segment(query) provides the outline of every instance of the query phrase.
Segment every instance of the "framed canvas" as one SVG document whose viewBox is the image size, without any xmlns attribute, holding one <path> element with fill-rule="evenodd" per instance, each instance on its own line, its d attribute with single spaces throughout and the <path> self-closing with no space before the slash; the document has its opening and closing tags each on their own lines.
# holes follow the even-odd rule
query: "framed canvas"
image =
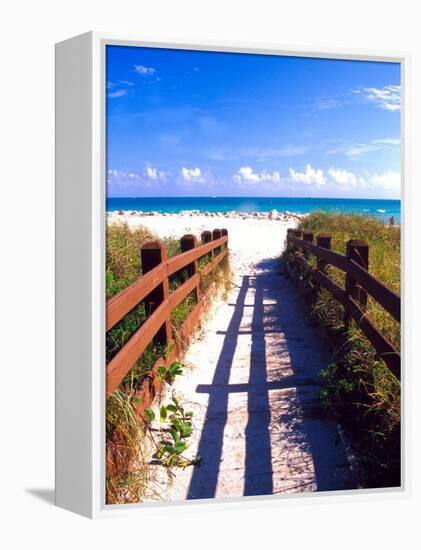
<svg viewBox="0 0 421 550">
<path fill-rule="evenodd" d="M 256 500 L 279 506 L 294 498 L 369 499 L 387 492 L 404 494 L 407 489 L 406 395 L 407 363 L 405 356 L 404 259 L 408 221 L 406 136 L 408 55 L 363 52 L 302 50 L 288 47 L 235 44 L 161 44 L 89 32 L 56 45 L 56 504 L 91 518 L 155 510 L 164 505 L 255 505 Z"/>
</svg>

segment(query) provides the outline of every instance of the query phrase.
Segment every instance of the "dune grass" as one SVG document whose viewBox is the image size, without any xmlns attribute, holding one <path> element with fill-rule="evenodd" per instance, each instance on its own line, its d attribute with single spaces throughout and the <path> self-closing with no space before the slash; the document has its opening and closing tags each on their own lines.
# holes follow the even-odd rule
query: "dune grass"
<svg viewBox="0 0 421 550">
<path fill-rule="evenodd" d="M 163 347 L 152 342 L 136 362 L 119 387 L 107 401 L 106 414 L 107 456 L 107 503 L 111 504 L 142 501 L 146 488 L 150 489 L 150 482 L 147 464 L 143 458 L 146 454 L 147 438 L 143 423 L 135 412 L 133 407 L 137 392 L 158 358 L 164 357 L 168 351 Z M 132 229 L 126 224 L 112 224 L 107 229 L 106 256 L 106 293 L 107 299 L 112 297 L 137 280 L 142 273 L 140 249 L 148 241 L 159 239 L 144 227 Z M 106 359 L 108 363 L 131 337 L 147 318 L 147 313 L 143 304 L 139 304 L 106 334 Z M 180 327 L 198 302 L 194 291 L 172 311 L 171 324 L 173 336 L 177 342 L 180 337 Z M 203 290 L 217 289 L 223 285 L 223 296 L 228 286 L 229 261 L 226 257 L 203 283 Z M 188 278 L 188 270 L 184 269 L 170 277 L 170 294 Z M 180 242 L 174 239 L 163 239 L 169 257 L 180 253 Z M 205 265 L 210 258 L 202 260 L 201 265 Z"/>
<path fill-rule="evenodd" d="M 355 448 L 359 451 L 365 477 L 364 483 L 366 487 L 396 486 L 400 484 L 400 384 L 376 353 L 374 349 L 359 329 L 352 323 L 349 329 L 345 328 L 343 307 L 326 291 L 322 290 L 311 304 L 311 315 L 316 323 L 325 327 L 330 335 L 333 344 L 331 364 L 321 373 L 324 383 L 320 396 L 325 405 L 338 416 L 350 435 Z M 364 239 L 369 245 L 369 272 L 395 292 L 400 294 L 400 228 L 387 226 L 376 220 L 356 215 L 334 215 L 323 213 L 314 213 L 303 220 L 298 228 L 314 231 L 315 236 L 319 233 L 327 233 L 332 236 L 332 250 L 345 254 L 346 242 L 350 239 Z M 400 325 L 369 296 L 367 314 L 377 327 L 396 348 L 400 349 Z M 343 272 L 329 265 L 327 274 L 344 288 L 345 276 Z M 283 256 L 284 261 L 293 261 L 294 251 L 288 246 Z M 311 257 L 310 263 L 315 265 L 315 258 Z"/>
<path fill-rule="evenodd" d="M 369 272 L 394 292 L 400 295 L 400 267 L 401 263 L 400 244 L 400 228 L 387 226 L 377 220 L 356 215 L 331 215 L 324 213 L 316 213 L 304 219 L 299 228 L 311 230 L 316 234 L 324 232 L 332 236 L 332 249 L 345 255 L 347 241 L 351 239 L 358 239 L 365 240 L 369 246 Z M 385 336 L 398 348 L 400 347 L 400 325 L 374 300 L 369 296 L 368 311 L 370 317 Z M 344 287 L 345 274 L 336 268 L 330 267 L 330 276 Z"/>
<path fill-rule="evenodd" d="M 145 426 L 135 411 L 134 406 L 135 392 L 128 392 L 126 388 L 114 392 L 107 401 L 106 412 L 106 496 L 107 504 L 128 503 L 137 502 L 141 500 L 149 483 L 145 447 Z"/>
</svg>

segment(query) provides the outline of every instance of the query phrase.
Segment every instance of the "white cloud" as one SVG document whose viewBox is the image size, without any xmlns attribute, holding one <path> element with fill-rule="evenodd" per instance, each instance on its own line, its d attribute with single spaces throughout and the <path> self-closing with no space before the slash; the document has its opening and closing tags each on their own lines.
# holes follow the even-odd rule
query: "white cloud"
<svg viewBox="0 0 421 550">
<path fill-rule="evenodd" d="M 140 174 L 134 172 L 130 172 L 122 170 L 113 169 L 109 169 L 108 171 L 108 175 L 110 179 L 120 180 L 124 180 L 128 181 L 133 180 L 140 180 L 142 179 Z"/>
<path fill-rule="evenodd" d="M 365 100 L 372 103 L 377 107 L 391 112 L 400 111 L 400 106 L 401 102 L 400 97 L 400 91 L 401 89 L 400 85 L 387 85 L 381 88 L 370 87 L 353 90 L 353 93 L 358 94 L 363 94 Z"/>
<path fill-rule="evenodd" d="M 380 139 L 377 139 L 372 141 L 373 144 L 395 145 L 400 145 L 400 139 L 398 138 L 384 138 Z"/>
<path fill-rule="evenodd" d="M 200 168 L 196 167 L 197 168 L 187 168 L 183 167 L 181 170 L 181 175 L 184 181 L 189 182 L 195 181 L 198 182 L 203 182 L 204 180 L 202 173 Z"/>
<path fill-rule="evenodd" d="M 277 183 L 281 181 L 280 173 L 276 171 L 271 173 L 264 171 L 257 173 L 249 166 L 245 166 L 240 168 L 234 176 L 234 180 L 239 183 L 249 183 L 268 182 Z"/>
<path fill-rule="evenodd" d="M 169 173 L 158 169 L 150 165 L 147 165 L 145 173 L 146 173 L 146 177 L 150 180 L 160 180 L 162 181 L 166 179 L 169 174 Z"/>
<path fill-rule="evenodd" d="M 119 80 L 114 82 L 110 81 L 107 81 L 106 85 L 107 89 L 116 88 L 114 87 L 121 86 L 127 86 L 131 87 L 134 86 L 134 83 L 130 81 L 126 80 Z"/>
<path fill-rule="evenodd" d="M 165 182 L 167 174 L 168 173 L 159 171 L 151 167 L 147 167 L 145 171 L 138 172 L 125 170 L 113 169 L 109 169 L 107 173 L 107 179 L 109 184 L 122 190 L 127 189 L 139 189 L 139 186 L 144 187 L 159 188 L 161 182 Z M 152 168 L 149 172 L 148 168 Z"/>
<path fill-rule="evenodd" d="M 304 172 L 298 172 L 291 168 L 289 169 L 290 177 L 294 182 L 299 183 L 304 183 L 308 185 L 314 184 L 319 185 L 323 185 L 325 182 L 325 178 L 323 170 L 319 169 L 316 170 L 312 168 L 310 164 L 307 164 Z"/>
<path fill-rule="evenodd" d="M 394 172 L 389 170 L 381 174 L 376 174 L 372 175 L 370 181 L 375 185 L 380 187 L 385 190 L 392 191 L 400 190 L 401 181 L 401 177 L 400 172 Z"/>
<path fill-rule="evenodd" d="M 327 151 L 327 155 L 328 154 L 344 153 L 348 157 L 354 159 L 358 158 L 365 154 L 383 149 L 383 145 L 377 144 L 373 142 L 370 144 L 358 143 L 352 144 L 336 149 Z"/>
<path fill-rule="evenodd" d="M 121 177 L 122 173 L 118 170 L 114 169 L 110 169 L 109 168 L 108 173 L 109 176 L 117 179 Z"/>
<path fill-rule="evenodd" d="M 353 173 L 348 171 L 344 169 L 338 169 L 330 167 L 327 172 L 333 179 L 337 183 L 345 185 L 353 185 L 357 183 L 357 177 Z"/>
<path fill-rule="evenodd" d="M 355 144 L 344 150 L 345 155 L 351 158 L 359 157 L 368 153 L 380 150 L 382 147 L 373 143 L 369 144 Z"/>
<path fill-rule="evenodd" d="M 119 89 L 121 90 L 117 90 L 114 92 L 109 92 L 107 95 L 107 97 L 112 98 L 116 98 L 126 96 L 128 92 L 124 89 Z"/>
<path fill-rule="evenodd" d="M 352 159 L 357 159 L 365 154 L 381 150 L 400 145 L 400 138 L 382 138 L 373 140 L 369 143 L 355 143 L 344 146 L 334 150 L 327 151 L 327 154 L 343 153 L 348 157 Z"/>
<path fill-rule="evenodd" d="M 153 179 L 157 179 L 158 175 L 157 173 L 157 169 L 149 166 L 146 169 L 146 173 L 148 177 L 148 178 Z"/>
<path fill-rule="evenodd" d="M 137 73 L 145 76 L 149 75 L 153 75 L 156 71 L 156 69 L 151 67 L 147 67 L 139 64 L 140 65 L 134 65 L 134 69 Z"/>
</svg>

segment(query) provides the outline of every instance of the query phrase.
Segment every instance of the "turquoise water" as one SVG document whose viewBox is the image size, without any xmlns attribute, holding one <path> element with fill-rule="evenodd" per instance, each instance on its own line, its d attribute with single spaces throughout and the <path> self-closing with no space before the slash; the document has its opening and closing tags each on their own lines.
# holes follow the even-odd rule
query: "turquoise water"
<svg viewBox="0 0 421 550">
<path fill-rule="evenodd" d="M 310 213 L 316 211 L 350 213 L 373 217 L 387 222 L 391 216 L 395 216 L 395 223 L 400 224 L 400 200 L 359 199 L 299 198 L 208 197 L 129 197 L 125 198 L 107 198 L 107 211 L 125 210 L 146 212 L 151 211 L 175 213 L 185 210 L 194 210 L 214 212 L 238 211 L 245 212 L 268 212 L 275 209 L 281 212 L 288 211 L 301 214 Z"/>
</svg>

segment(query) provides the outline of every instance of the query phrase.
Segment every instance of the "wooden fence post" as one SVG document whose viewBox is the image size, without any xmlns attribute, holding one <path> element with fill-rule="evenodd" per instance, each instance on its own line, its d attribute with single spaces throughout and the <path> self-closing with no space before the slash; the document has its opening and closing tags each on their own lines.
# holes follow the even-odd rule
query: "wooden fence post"
<svg viewBox="0 0 421 550">
<path fill-rule="evenodd" d="M 317 235 L 316 244 L 318 247 L 330 250 L 331 246 L 331 236 L 325 233 L 321 233 Z M 326 268 L 328 264 L 321 259 L 317 257 L 316 262 L 316 266 L 317 270 L 322 271 L 320 272 L 326 273 Z M 314 280 L 314 286 L 317 293 L 320 293 L 321 289 L 320 283 Z"/>
<path fill-rule="evenodd" d="M 294 236 L 294 232 L 295 232 L 294 228 L 287 228 L 286 240 L 286 244 L 287 246 L 291 246 L 291 250 L 294 251 L 295 247 L 291 241 L 290 238 Z M 292 278 L 294 273 L 293 268 L 290 262 L 286 260 L 285 265 L 285 269 L 286 273 L 285 273 L 288 278 Z"/>
<path fill-rule="evenodd" d="M 369 265 L 369 248 L 367 243 L 362 240 L 348 240 L 346 247 L 346 255 L 348 259 L 353 261 L 361 266 L 368 271 Z M 346 273 L 345 282 L 345 290 L 349 297 L 355 299 L 364 309 L 367 305 L 367 292 L 350 276 Z M 346 312 L 345 317 L 345 326 L 348 330 L 350 322 L 350 316 Z"/>
<path fill-rule="evenodd" d="M 197 240 L 195 236 L 191 234 L 186 234 L 180 239 L 180 243 L 181 253 L 185 252 L 194 248 L 197 246 Z M 196 260 L 190 264 L 186 267 L 188 274 L 189 278 L 196 274 L 198 271 L 198 261 Z M 199 284 L 196 287 L 196 294 L 197 304 L 200 300 L 200 289 Z"/>
<path fill-rule="evenodd" d="M 313 232 L 308 230 L 304 230 L 302 234 L 303 236 L 303 240 L 311 243 L 313 242 L 313 238 L 314 236 Z M 303 253 L 306 258 L 307 258 L 311 255 L 310 254 L 308 250 L 304 250 Z"/>
<path fill-rule="evenodd" d="M 201 235 L 201 240 L 202 244 L 207 244 L 205 243 L 211 242 L 212 238 L 212 233 L 209 231 L 203 231 Z"/>
<path fill-rule="evenodd" d="M 222 228 L 224 229 L 221 229 L 221 235 L 222 237 L 227 236 L 228 236 L 228 230 L 226 228 Z M 223 249 L 224 249 L 228 248 L 228 242 L 227 242 L 223 245 Z"/>
<path fill-rule="evenodd" d="M 221 230 L 219 229 L 214 229 L 212 233 L 212 236 L 213 240 L 216 240 L 220 238 L 221 236 Z M 218 255 L 221 251 L 221 247 L 216 247 L 218 248 L 214 249 L 214 256 Z"/>
<path fill-rule="evenodd" d="M 300 281 L 300 276 L 301 272 L 300 268 L 296 259 L 295 259 L 292 264 L 292 272 L 294 281 L 297 288 L 299 287 Z M 302 237 L 302 231 L 298 229 L 293 229 L 293 233 L 292 231 L 293 236 L 299 239 Z M 298 250 L 299 250 L 297 246 L 293 245 L 293 250 L 294 257 Z"/>
<path fill-rule="evenodd" d="M 302 231 L 297 229 L 294 229 L 293 232 L 293 236 L 294 236 L 299 239 L 303 238 L 302 237 Z M 293 248 L 293 252 L 297 252 L 298 250 L 298 249 L 295 245 Z"/>
<path fill-rule="evenodd" d="M 162 243 L 156 241 L 152 241 L 145 244 L 141 249 L 141 261 L 143 276 L 168 258 L 166 246 Z M 164 300 L 168 299 L 169 295 L 169 287 L 168 278 L 165 278 L 162 284 L 158 286 L 148 295 L 144 298 L 145 310 L 147 315 L 152 314 Z M 170 320 L 168 319 L 162 326 L 157 333 L 154 340 L 162 346 L 167 346 L 172 340 Z"/>
<path fill-rule="evenodd" d="M 203 231 L 201 235 L 201 241 L 203 245 L 212 241 L 212 235 L 211 231 Z M 205 255 L 206 259 L 206 263 L 207 263 L 213 259 L 213 251 L 212 251 Z"/>
<path fill-rule="evenodd" d="M 329 234 L 325 233 L 321 233 L 319 234 L 318 234 L 316 243 L 318 247 L 330 250 L 331 248 L 331 237 Z M 317 269 L 323 272 L 327 271 L 326 270 L 327 265 L 322 259 L 318 258 L 317 259 Z"/>
</svg>

